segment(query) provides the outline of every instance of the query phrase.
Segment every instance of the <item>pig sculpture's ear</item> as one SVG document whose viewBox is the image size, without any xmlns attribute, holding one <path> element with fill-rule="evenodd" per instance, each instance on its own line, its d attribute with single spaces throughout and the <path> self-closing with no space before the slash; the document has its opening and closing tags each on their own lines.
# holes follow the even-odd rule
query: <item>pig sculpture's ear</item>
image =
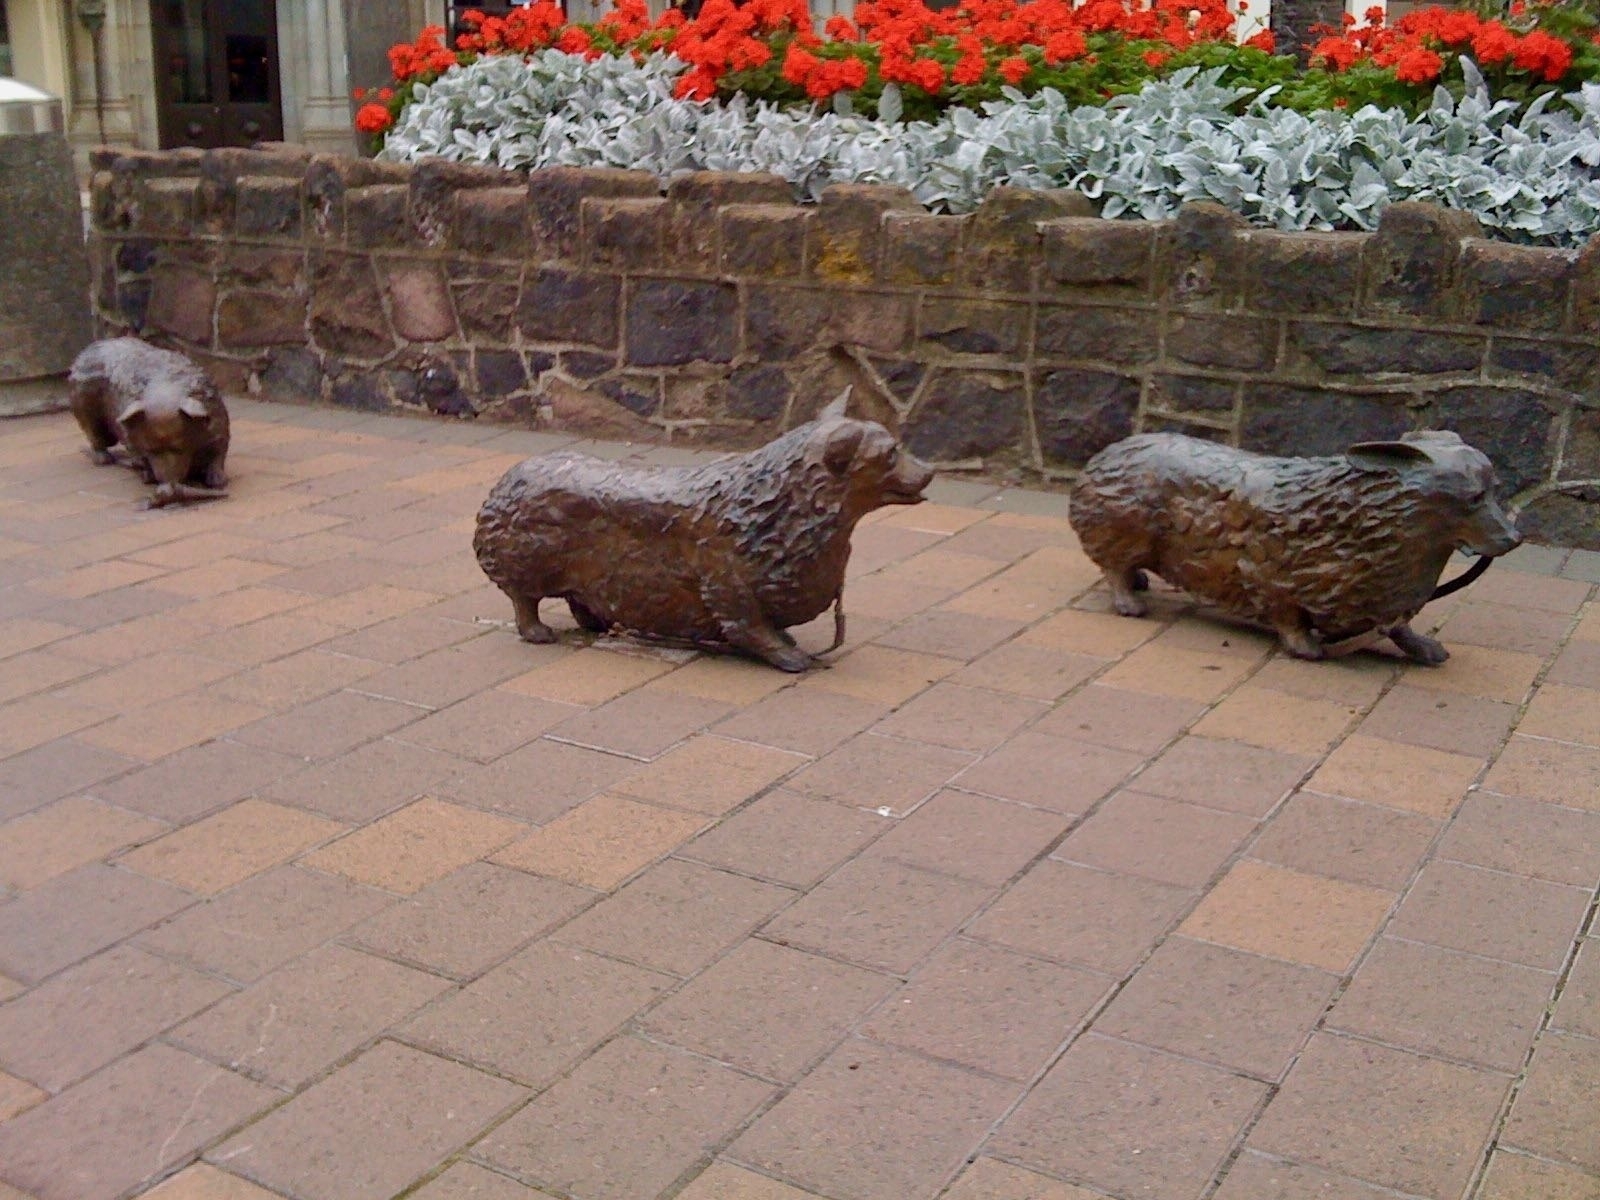
<svg viewBox="0 0 1600 1200">
<path fill-rule="evenodd" d="M 147 415 L 143 403 L 132 403 L 120 413 L 117 419 L 119 423 L 125 426 L 143 421 Z"/>
<path fill-rule="evenodd" d="M 851 424 L 839 428 L 829 435 L 824 448 L 823 459 L 828 468 L 836 474 L 841 473 L 847 469 L 853 461 L 862 439 L 864 429 L 858 424 Z"/>
<path fill-rule="evenodd" d="M 1424 449 L 1412 443 L 1399 441 L 1357 443 L 1349 447 L 1346 453 L 1348 458 L 1360 465 L 1372 469 L 1398 470 L 1410 464 L 1422 461 L 1428 461 L 1430 457 Z"/>
<path fill-rule="evenodd" d="M 185 395 L 179 404 L 179 410 L 184 415 L 199 420 L 207 420 L 208 414 L 204 402 L 198 397 L 191 395 Z"/>
<path fill-rule="evenodd" d="M 818 420 L 826 420 L 844 418 L 847 414 L 847 407 L 852 390 L 851 386 L 846 386 L 842 392 L 821 411 Z"/>
</svg>

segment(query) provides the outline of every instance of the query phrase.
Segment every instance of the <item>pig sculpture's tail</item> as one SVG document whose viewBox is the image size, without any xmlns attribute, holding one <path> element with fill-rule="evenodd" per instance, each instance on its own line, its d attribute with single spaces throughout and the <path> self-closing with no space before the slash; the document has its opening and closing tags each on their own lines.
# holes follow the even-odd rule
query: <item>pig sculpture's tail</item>
<svg viewBox="0 0 1600 1200">
<path fill-rule="evenodd" d="M 830 646 L 820 652 L 820 654 L 828 654 L 840 647 L 844 642 L 846 634 L 846 618 L 842 605 L 843 583 L 834 599 L 833 605 L 834 611 L 835 635 L 834 639 Z"/>
<path fill-rule="evenodd" d="M 1491 556 L 1481 554 L 1463 573 L 1445 583 L 1436 586 L 1430 598 L 1430 603 L 1469 585 L 1482 575 L 1488 568 L 1492 560 Z"/>
</svg>

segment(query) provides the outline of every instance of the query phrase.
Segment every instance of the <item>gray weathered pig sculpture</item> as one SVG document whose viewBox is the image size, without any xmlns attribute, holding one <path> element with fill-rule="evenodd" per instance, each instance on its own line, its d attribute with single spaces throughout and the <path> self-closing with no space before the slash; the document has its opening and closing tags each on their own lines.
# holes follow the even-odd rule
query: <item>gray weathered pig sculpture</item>
<svg viewBox="0 0 1600 1200">
<path fill-rule="evenodd" d="M 556 634 L 539 620 L 538 605 L 543 598 L 564 598 L 581 627 L 594 631 L 620 630 L 750 653 L 785 671 L 802 671 L 816 662 L 785 630 L 816 618 L 840 598 L 853 528 L 862 516 L 886 504 L 917 504 L 932 475 L 881 425 L 844 416 L 845 394 L 812 421 L 749 453 L 690 468 L 653 468 L 624 465 L 562 452 L 527 459 L 504 474 L 480 509 L 474 545 L 482 570 L 511 598 L 520 635 L 530 642 L 553 642 Z"/>
<path fill-rule="evenodd" d="M 1399 441 L 1355 444 L 1341 457 L 1273 458 L 1175 434 L 1149 434 L 1125 438 L 1091 458 L 1071 494 L 1070 520 L 1090 558 L 1104 570 L 1118 613 L 1143 616 L 1143 569 L 1210 602 L 1228 614 L 1270 626 L 1290 655 L 1321 659 L 1328 644 L 1363 635 L 1387 635 L 1411 660 L 1436 665 L 1448 656 L 1441 643 L 1410 628 L 1409 622 L 1427 602 L 1454 549 L 1496 557 L 1522 541 L 1496 502 L 1490 460 L 1449 431 L 1404 434 Z"/>
<path fill-rule="evenodd" d="M 218 498 L 226 494 L 225 458 L 229 447 L 229 416 L 220 395 L 202 368 L 181 354 L 126 337 L 96 341 L 78 355 L 68 374 L 71 409 L 88 439 L 92 458 L 103 465 L 116 462 L 110 448 L 120 442 L 129 453 L 129 465 L 140 471 L 146 483 L 158 484 L 149 505 L 156 508 L 179 500 Z"/>
</svg>

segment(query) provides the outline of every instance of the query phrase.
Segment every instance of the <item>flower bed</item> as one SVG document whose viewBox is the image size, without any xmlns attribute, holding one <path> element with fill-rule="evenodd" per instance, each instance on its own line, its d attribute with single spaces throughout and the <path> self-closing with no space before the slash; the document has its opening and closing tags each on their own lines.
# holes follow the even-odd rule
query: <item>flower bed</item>
<svg viewBox="0 0 1600 1200">
<path fill-rule="evenodd" d="M 802 0 L 709 0 L 693 22 L 674 9 L 651 25 L 640 0 L 622 0 L 596 25 L 568 25 L 548 2 L 518 9 L 506 18 L 478 17 L 453 51 L 436 26 L 390 53 L 396 82 L 363 107 L 357 121 L 392 161 L 438 156 L 523 170 L 550 165 L 615 166 L 652 171 L 665 180 L 686 170 L 768 171 L 786 178 L 805 199 L 840 182 L 899 183 L 936 211 L 970 212 L 995 185 L 1073 188 L 1096 200 L 1102 216 L 1166 217 L 1188 199 L 1215 199 L 1259 224 L 1285 229 L 1373 228 L 1382 208 L 1398 199 L 1429 200 L 1468 211 L 1504 237 L 1555 245 L 1578 245 L 1600 226 L 1600 84 L 1593 18 L 1572 7 L 1541 6 L 1501 21 L 1438 8 L 1415 11 L 1390 29 L 1373 19 L 1321 38 L 1307 70 L 1270 51 L 1270 37 L 1237 46 L 1224 0 L 1158 0 L 1150 9 L 1110 0 L 1073 7 L 1060 0 L 974 0 L 936 14 L 916 0 L 864 0 L 854 22 L 832 18 L 822 39 L 813 32 Z"/>
</svg>

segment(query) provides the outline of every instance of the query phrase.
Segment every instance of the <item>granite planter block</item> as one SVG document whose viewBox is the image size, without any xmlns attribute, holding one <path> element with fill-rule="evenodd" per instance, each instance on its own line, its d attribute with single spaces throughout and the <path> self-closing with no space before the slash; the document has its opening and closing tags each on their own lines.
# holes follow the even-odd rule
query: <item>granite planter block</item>
<svg viewBox="0 0 1600 1200">
<path fill-rule="evenodd" d="M 501 188 L 513 185 L 520 180 L 516 174 L 493 167 L 429 158 L 417 164 L 410 175 L 409 215 L 412 226 L 425 245 L 436 246 L 444 244 L 449 240 L 457 196 L 463 192 L 479 189 Z"/>
<path fill-rule="evenodd" d="M 1141 300 L 1152 296 L 1158 226 L 1151 222 L 1107 222 L 1095 216 L 1051 220 L 1040 225 L 1042 260 L 1041 289 L 1047 292 L 1053 289 L 1081 290 L 1086 298 L 1101 300 Z"/>
<path fill-rule="evenodd" d="M 1465 295 L 1466 316 L 1478 324 L 1506 328 L 1553 331 L 1562 328 L 1576 255 L 1568 251 L 1531 248 L 1477 239 L 1466 242 L 1462 251 L 1460 267 Z"/>
<path fill-rule="evenodd" d="M 1154 314 L 1146 310 L 1094 305 L 1069 305 L 1041 304 L 1038 309 L 1035 336 L 1035 354 L 1040 359 L 1090 360 L 1125 366 L 1138 366 L 1153 362 L 1159 357 L 1160 329 Z"/>
<path fill-rule="evenodd" d="M 154 178 L 146 181 L 139 187 L 128 226 L 144 233 L 158 235 L 186 235 L 192 232 L 199 213 L 199 198 L 200 180 L 196 178 Z"/>
<path fill-rule="evenodd" d="M 1463 240 L 1481 234 L 1481 227 L 1470 214 L 1410 201 L 1391 204 L 1383 211 L 1376 234 L 1366 245 L 1366 283 L 1365 312 L 1454 318 L 1466 307 L 1456 286 Z"/>
<path fill-rule="evenodd" d="M 302 214 L 302 180 L 297 177 L 247 176 L 237 180 L 235 204 L 235 227 L 241 237 L 273 237 L 296 238 L 300 237 Z"/>
<path fill-rule="evenodd" d="M 1400 373 L 1422 375 L 1476 371 L 1484 357 L 1483 339 L 1422 329 L 1380 329 L 1357 327 L 1341 323 L 1295 323 L 1289 325 L 1289 345 L 1321 370 L 1332 375 L 1353 375 L 1377 373 Z"/>
<path fill-rule="evenodd" d="M 285 348 L 269 352 L 266 368 L 260 374 L 262 394 L 269 398 L 301 402 L 315 401 L 322 399 L 322 370 L 317 356 L 309 351 L 297 348 Z"/>
<path fill-rule="evenodd" d="M 1083 195 L 1070 190 L 1003 187 L 992 189 L 966 224 L 959 276 L 962 283 L 989 291 L 1026 295 L 1033 293 L 1041 240 L 1040 223 L 1062 218 L 1095 216 L 1093 206 Z"/>
<path fill-rule="evenodd" d="M 373 249 L 408 245 L 411 239 L 407 215 L 409 188 L 398 184 L 377 184 L 351 189 L 345 193 L 345 244 L 353 249 Z"/>
<path fill-rule="evenodd" d="M 881 226 L 886 213 L 894 210 L 923 211 L 911 193 L 903 188 L 885 185 L 837 184 L 825 189 L 817 208 L 817 218 L 809 230 L 808 263 L 812 276 L 838 284 L 870 284 L 877 276 Z"/>
<path fill-rule="evenodd" d="M 1224 419 L 1231 420 L 1241 385 L 1231 380 L 1185 375 L 1157 375 L 1151 380 L 1147 406 L 1155 409 L 1201 416 L 1210 419 Z"/>
<path fill-rule="evenodd" d="M 150 327 L 200 346 L 210 346 L 212 342 L 216 287 L 209 273 L 185 266 L 162 266 L 152 272 L 150 299 L 146 318 Z"/>
<path fill-rule="evenodd" d="M 1341 453 L 1350 445 L 1362 441 L 1391 439 L 1414 426 L 1402 397 L 1343 393 L 1265 383 L 1245 384 L 1239 446 L 1260 452 L 1281 455 L 1325 455 Z"/>
<path fill-rule="evenodd" d="M 615 347 L 618 340 L 618 314 L 621 292 L 620 280 L 611 275 L 572 271 L 550 267 L 531 271 L 525 281 L 517 313 L 517 325 L 524 338 L 531 342 L 577 342 L 596 347 Z"/>
<path fill-rule="evenodd" d="M 656 197 L 660 190 L 657 180 L 649 173 L 614 169 L 557 167 L 529 173 L 527 179 L 528 207 L 532 237 L 526 252 L 536 260 L 577 258 L 582 256 L 580 207 L 585 197 Z"/>
<path fill-rule="evenodd" d="M 1242 299 L 1250 266 L 1247 247 L 1248 224 L 1234 212 L 1212 202 L 1197 202 L 1183 206 L 1175 220 L 1161 228 L 1162 283 L 1169 300 L 1189 308 L 1232 308 Z"/>
<path fill-rule="evenodd" d="M 584 245 L 588 248 L 589 266 L 625 271 L 656 268 L 663 265 L 663 248 L 672 211 L 667 201 L 660 198 L 586 198 L 580 206 Z"/>
<path fill-rule="evenodd" d="M 745 290 L 743 352 L 764 361 L 786 361 L 832 345 L 857 346 L 874 352 L 903 354 L 908 347 L 912 329 L 913 295 L 895 292 L 837 291 L 817 287 L 799 288 L 752 285 Z"/>
<path fill-rule="evenodd" d="M 758 278 L 780 278 L 798 276 L 804 271 L 807 230 L 814 217 L 812 212 L 793 205 L 761 204 L 757 205 L 737 204 L 721 209 L 717 215 L 720 225 L 721 269 L 724 274 Z"/>
<path fill-rule="evenodd" d="M 885 213 L 882 229 L 884 239 L 883 278 L 886 283 L 916 286 L 948 284 L 955 279 L 961 252 L 964 225 L 970 218 L 898 211 Z"/>
<path fill-rule="evenodd" d="M 678 269 L 692 267 L 700 274 L 715 274 L 720 252 L 718 211 L 731 205 L 794 206 L 792 189 L 781 177 L 767 173 L 731 173 L 699 171 L 676 176 L 669 182 L 666 191 L 668 210 L 665 222 L 666 236 L 673 247 Z"/>
<path fill-rule="evenodd" d="M 1252 317 L 1212 316 L 1176 312 L 1169 320 L 1166 337 L 1166 354 L 1178 362 L 1194 365 L 1252 372 L 1265 371 L 1273 366 L 1277 358 L 1279 327 L 1278 321 Z"/>
<path fill-rule="evenodd" d="M 220 349 L 247 351 L 265 346 L 302 345 L 306 343 L 308 306 L 306 296 L 258 289 L 245 288 L 226 292 L 219 301 L 217 316 L 217 344 Z"/>
<path fill-rule="evenodd" d="M 298 249 L 283 249 L 242 245 L 225 245 L 218 269 L 219 282 L 224 284 L 277 289 L 303 288 L 306 280 L 306 255 Z"/>
<path fill-rule="evenodd" d="M 381 269 L 395 331 L 401 339 L 413 342 L 443 341 L 456 335 L 456 326 L 447 283 L 437 265 L 430 261 L 383 262 Z"/>
<path fill-rule="evenodd" d="M 1358 301 L 1363 251 L 1370 235 L 1363 233 L 1286 233 L 1252 230 L 1245 238 L 1247 308 L 1263 313 L 1286 312 L 1344 315 L 1354 313 Z"/>
<path fill-rule="evenodd" d="M 515 271 L 496 271 L 497 279 L 475 279 L 467 282 L 451 284 L 451 293 L 463 335 L 469 342 L 502 345 L 511 341 L 517 311 L 520 288 Z"/>
<path fill-rule="evenodd" d="M 1024 423 L 1027 396 L 1021 375 L 953 370 L 937 370 L 902 427 L 901 437 L 910 452 L 931 463 L 955 463 L 998 455 L 1017 456 Z"/>
<path fill-rule="evenodd" d="M 934 295 L 924 297 L 918 320 L 921 341 L 950 353 L 966 355 L 996 355 L 1016 359 L 1025 355 L 1030 311 L 1027 305 L 1018 303 L 995 303 Z"/>
<path fill-rule="evenodd" d="M 310 310 L 310 330 L 313 342 L 319 349 L 355 358 L 376 359 L 395 349 L 395 339 L 384 312 L 382 299 L 371 261 L 366 256 L 327 253 L 312 255 L 312 292 Z"/>
<path fill-rule="evenodd" d="M 1033 407 L 1036 438 L 1044 466 L 1078 468 L 1102 448 L 1132 433 L 1142 391 L 1137 379 L 1107 372 L 1069 369 L 1044 372 L 1034 390 Z"/>
<path fill-rule="evenodd" d="M 495 257 L 519 257 L 530 237 L 526 189 L 512 185 L 458 192 L 454 197 L 451 219 L 451 244 L 461 251 Z"/>
<path fill-rule="evenodd" d="M 754 365 L 737 369 L 730 378 L 724 391 L 724 406 L 727 414 L 741 420 L 766 423 L 780 419 L 786 411 L 793 397 L 793 385 L 786 372 L 776 366 L 766 365 Z"/>
<path fill-rule="evenodd" d="M 648 279 L 635 282 L 631 287 L 627 310 L 626 361 L 635 366 L 670 366 L 698 362 L 730 362 L 738 347 L 738 296 L 732 285 Z"/>
<path fill-rule="evenodd" d="M 1546 478 L 1552 459 L 1557 428 L 1547 398 L 1537 393 L 1511 388 L 1483 387 L 1456 387 L 1438 393 L 1428 414 L 1428 424 L 1453 430 L 1486 454 L 1494 464 L 1503 493 L 1510 497 Z"/>
</svg>

